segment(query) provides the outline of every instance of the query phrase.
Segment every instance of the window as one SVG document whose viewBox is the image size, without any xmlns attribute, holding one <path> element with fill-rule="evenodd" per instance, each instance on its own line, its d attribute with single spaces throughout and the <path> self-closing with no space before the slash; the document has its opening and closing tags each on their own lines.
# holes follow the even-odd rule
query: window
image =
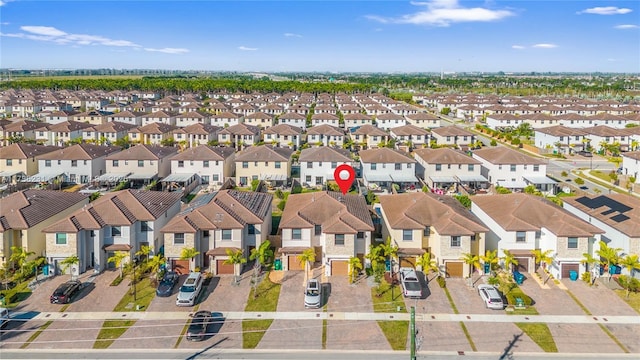
<svg viewBox="0 0 640 360">
<path fill-rule="evenodd" d="M 183 168 L 184 166 L 184 161 L 178 161 L 178 166 L 179 168 Z"/>
<path fill-rule="evenodd" d="M 310 175 L 306 175 L 305 178 L 306 183 L 309 183 L 307 184 L 311 183 L 312 179 L 312 176 Z"/>
<path fill-rule="evenodd" d="M 209 161 L 205 160 L 204 162 L 203 160 L 203 166 L 204 168 L 208 168 L 209 166 Z"/>
<path fill-rule="evenodd" d="M 210 235 L 210 231 L 208 230 L 203 230 L 202 235 L 203 237 L 208 238 Z"/>
<path fill-rule="evenodd" d="M 111 236 L 113 237 L 117 236 L 121 236 L 121 227 L 119 226 L 112 226 L 111 229 Z"/>
<path fill-rule="evenodd" d="M 451 247 L 460 247 L 461 245 L 461 237 L 459 236 L 451 236 Z"/>
<path fill-rule="evenodd" d="M 141 228 L 141 232 L 149 232 L 151 229 L 148 222 L 146 221 L 141 221 L 140 224 Z"/>
<path fill-rule="evenodd" d="M 45 160 L 45 167 L 51 167 L 51 160 Z"/>
<path fill-rule="evenodd" d="M 247 224 L 247 230 L 249 235 L 255 235 L 256 233 L 255 225 L 253 224 Z"/>
<path fill-rule="evenodd" d="M 400 163 L 395 163 L 395 169 L 396 171 L 400 171 L 402 168 Z"/>
<path fill-rule="evenodd" d="M 12 166 L 12 159 L 6 159 L 6 166 Z"/>
<path fill-rule="evenodd" d="M 533 165 L 533 170 L 534 172 L 538 172 L 539 170 L 539 165 Z"/>
<path fill-rule="evenodd" d="M 343 246 L 345 243 L 345 235 L 343 234 L 335 234 L 335 245 L 338 246 Z"/>
<path fill-rule="evenodd" d="M 377 168 L 377 164 L 375 163 L 371 163 L 370 165 L 370 169 L 372 170 L 376 170 Z"/>
<path fill-rule="evenodd" d="M 61 165 L 61 160 L 57 160 L 57 164 L 60 165 Z"/>
<path fill-rule="evenodd" d="M 184 233 L 174 233 L 174 237 L 173 241 L 174 245 L 183 245 L 185 242 L 185 238 Z"/>
<path fill-rule="evenodd" d="M 412 241 L 413 239 L 413 230 L 411 229 L 403 229 L 402 240 L 405 241 Z"/>
<path fill-rule="evenodd" d="M 219 180 L 219 174 L 213 174 L 212 179 L 214 181 L 218 182 Z"/>
<path fill-rule="evenodd" d="M 77 167 L 77 160 L 71 160 L 71 167 Z"/>
<path fill-rule="evenodd" d="M 472 172 L 473 170 L 474 172 L 474 164 L 468 164 L 468 171 Z"/>
<path fill-rule="evenodd" d="M 277 161 L 275 163 L 275 169 L 280 169 L 281 167 L 281 162 Z"/>
<path fill-rule="evenodd" d="M 406 165 L 407 169 L 411 169 L 412 167 L 412 163 L 407 163 Z"/>
<path fill-rule="evenodd" d="M 516 232 L 516 242 L 526 242 L 526 232 L 521 231 L 517 231 L 519 232 Z"/>
<path fill-rule="evenodd" d="M 222 240 L 228 241 L 232 240 L 232 230 L 230 229 L 223 229 L 222 232 Z"/>
<path fill-rule="evenodd" d="M 113 167 L 118 167 L 119 165 L 119 164 L 118 160 L 113 160 Z"/>
<path fill-rule="evenodd" d="M 510 165 L 510 170 L 511 172 L 515 172 L 516 170 L 516 166 L 517 165 L 514 164 Z"/>
<path fill-rule="evenodd" d="M 430 227 L 428 226 L 423 229 L 423 236 L 426 237 L 430 236 Z"/>
<path fill-rule="evenodd" d="M 316 236 L 321 235 L 321 225 L 315 225 L 314 228 L 314 233 Z"/>
<path fill-rule="evenodd" d="M 269 166 L 269 162 L 265 162 L 264 166 L 265 164 L 265 167 L 268 167 Z"/>
<path fill-rule="evenodd" d="M 365 237 L 365 236 L 364 232 L 357 232 L 356 237 L 358 239 L 364 239 Z"/>
<path fill-rule="evenodd" d="M 138 167 L 144 167 L 144 160 L 138 160 Z"/>
<path fill-rule="evenodd" d="M 295 228 L 297 229 L 292 229 L 292 239 L 295 240 L 301 240 L 302 238 L 301 229 L 299 228 Z"/>
<path fill-rule="evenodd" d="M 314 163 L 310 162 L 305 163 L 308 164 L 305 166 L 309 169 L 313 168 L 313 164 Z"/>
<path fill-rule="evenodd" d="M 67 243 L 67 234 L 65 233 L 56 233 L 56 245 L 66 245 Z"/>
<path fill-rule="evenodd" d="M 248 162 L 242 162 L 242 168 L 247 169 L 248 167 Z"/>
<path fill-rule="evenodd" d="M 435 170 L 437 171 L 441 171 L 442 169 L 442 164 L 436 164 L 435 166 Z"/>
<path fill-rule="evenodd" d="M 535 233 L 535 237 L 536 239 L 540 239 L 541 237 L 541 231 L 536 231 Z"/>
<path fill-rule="evenodd" d="M 331 168 L 334 169 L 337 167 L 337 162 L 331 162 Z"/>
<path fill-rule="evenodd" d="M 577 249 L 578 247 L 578 238 L 576 237 L 569 237 L 568 240 L 568 249 Z"/>
</svg>

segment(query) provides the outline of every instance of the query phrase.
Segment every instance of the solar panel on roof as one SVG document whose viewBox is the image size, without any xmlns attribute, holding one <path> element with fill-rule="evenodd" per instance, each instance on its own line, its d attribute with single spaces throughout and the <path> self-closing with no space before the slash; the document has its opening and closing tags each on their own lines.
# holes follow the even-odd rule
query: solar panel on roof
<svg viewBox="0 0 640 360">
<path fill-rule="evenodd" d="M 213 193 L 204 194 L 193 201 L 190 206 L 182 211 L 178 214 L 180 216 L 189 213 L 198 208 L 202 206 L 206 205 L 216 196 L 217 192 L 213 192 Z"/>
</svg>

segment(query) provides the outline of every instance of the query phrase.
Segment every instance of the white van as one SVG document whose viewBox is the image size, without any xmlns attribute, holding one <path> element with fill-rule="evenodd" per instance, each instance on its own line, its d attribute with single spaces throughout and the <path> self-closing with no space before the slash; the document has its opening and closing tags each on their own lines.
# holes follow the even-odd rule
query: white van
<svg viewBox="0 0 640 360">
<path fill-rule="evenodd" d="M 9 310 L 6 308 L 0 308 L 0 328 L 4 327 L 9 321 L 10 319 L 9 314 Z"/>
<path fill-rule="evenodd" d="M 176 301 L 176 306 L 194 306 L 197 299 L 202 289 L 203 283 L 203 278 L 201 273 L 197 272 L 191 272 L 181 287 L 178 293 Z"/>
</svg>

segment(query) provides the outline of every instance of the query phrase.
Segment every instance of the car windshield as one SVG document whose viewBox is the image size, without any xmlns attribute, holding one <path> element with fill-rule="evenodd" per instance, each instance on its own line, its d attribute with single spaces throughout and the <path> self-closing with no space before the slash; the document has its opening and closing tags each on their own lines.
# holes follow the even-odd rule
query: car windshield
<svg viewBox="0 0 640 360">
<path fill-rule="evenodd" d="M 307 295 L 311 296 L 315 296 L 319 295 L 319 291 L 315 289 L 308 289 L 307 291 Z"/>
<path fill-rule="evenodd" d="M 194 292 L 195 290 L 195 286 L 193 286 L 183 285 L 180 289 L 181 292 Z"/>
<path fill-rule="evenodd" d="M 56 289 L 53 294 L 55 296 L 59 296 L 63 295 L 66 288 L 66 286 L 61 286 Z"/>
<path fill-rule="evenodd" d="M 497 302 L 495 303 L 500 302 L 502 301 L 502 300 L 498 298 L 491 298 L 490 301 L 492 302 Z"/>
<path fill-rule="evenodd" d="M 173 282 L 169 279 L 166 279 L 166 278 L 162 280 L 160 284 L 163 285 L 171 285 L 172 283 Z"/>
</svg>

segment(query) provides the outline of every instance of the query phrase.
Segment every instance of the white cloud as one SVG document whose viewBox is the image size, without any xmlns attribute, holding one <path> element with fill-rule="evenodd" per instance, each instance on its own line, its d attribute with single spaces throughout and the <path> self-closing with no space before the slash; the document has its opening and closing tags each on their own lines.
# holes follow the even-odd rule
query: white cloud
<svg viewBox="0 0 640 360">
<path fill-rule="evenodd" d="M 293 33 L 285 33 L 283 34 L 285 37 L 289 37 L 302 38 L 303 36 L 299 34 Z"/>
<path fill-rule="evenodd" d="M 588 14 L 607 15 L 617 15 L 626 14 L 632 12 L 632 10 L 628 8 L 620 8 L 613 6 L 608 6 L 604 7 L 599 7 L 589 8 L 582 11 L 578 12 L 579 15 L 584 13 Z"/>
<path fill-rule="evenodd" d="M 527 47 L 520 45 L 512 45 L 512 48 L 515 49 L 522 50 L 520 49 L 524 49 Z"/>
<path fill-rule="evenodd" d="M 548 49 L 555 48 L 559 47 L 555 44 L 547 43 L 538 43 L 540 44 L 535 44 L 531 46 L 534 48 L 541 48 Z"/>
<path fill-rule="evenodd" d="M 21 26 L 20 29 L 27 32 L 38 35 L 50 36 L 55 37 L 64 36 L 68 34 L 63 31 L 59 30 L 53 27 L 43 26 Z"/>
<path fill-rule="evenodd" d="M 144 48 L 145 51 L 152 52 L 157 52 L 169 54 L 182 54 L 187 53 L 190 51 L 188 49 L 182 48 L 158 48 L 160 49 L 152 48 Z"/>
<path fill-rule="evenodd" d="M 636 29 L 640 27 L 640 26 L 632 24 L 624 24 L 620 25 L 614 26 L 615 29 Z"/>
<path fill-rule="evenodd" d="M 5 26 L 11 24 L 8 22 L 1 22 L 0 25 L 1 25 Z"/>
<path fill-rule="evenodd" d="M 607 58 L 609 59 L 605 59 L 609 62 L 615 62 L 618 60 L 614 58 Z"/>
<path fill-rule="evenodd" d="M 259 49 L 257 48 L 252 48 L 244 46 L 239 46 L 238 49 L 244 51 L 255 51 Z"/>
<path fill-rule="evenodd" d="M 471 22 L 488 22 L 500 20 L 507 17 L 513 16 L 516 14 L 509 10 L 493 10 L 488 8 L 478 7 L 469 8 L 463 7 L 458 4 L 458 0 L 432 0 L 427 2 L 412 2 L 411 4 L 415 6 L 426 7 L 426 10 L 394 18 L 375 15 L 369 15 L 365 18 L 382 23 L 412 24 L 419 25 L 429 25 L 446 27 L 452 23 Z"/>
</svg>

